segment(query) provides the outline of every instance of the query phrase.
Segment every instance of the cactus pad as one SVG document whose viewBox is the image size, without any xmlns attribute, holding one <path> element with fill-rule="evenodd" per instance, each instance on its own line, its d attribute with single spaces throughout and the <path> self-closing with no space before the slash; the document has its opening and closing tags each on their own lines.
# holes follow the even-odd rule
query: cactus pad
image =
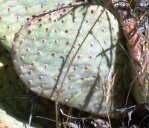
<svg viewBox="0 0 149 128">
<path fill-rule="evenodd" d="M 1 0 L 0 3 L 0 26 L 1 24 L 0 33 L 0 40 L 2 41 L 6 48 L 10 50 L 12 46 L 12 42 L 15 34 L 19 29 L 28 19 L 32 18 L 33 15 L 36 15 L 44 12 L 50 9 L 54 9 L 59 6 L 61 5 L 56 3 L 59 2 L 69 2 L 66 0 L 57 1 L 55 0 L 51 0 L 50 2 L 47 0 L 42 1 L 40 0 L 35 0 L 37 1 L 31 0 Z"/>
<path fill-rule="evenodd" d="M 6 113 L 5 111 L 0 109 L 0 116 L 1 114 L 0 119 L 0 128 L 22 128 L 29 127 L 28 125 L 22 122 L 17 120 L 11 116 Z M 36 127 L 32 127 L 30 126 L 30 128 L 34 128 Z"/>
<path fill-rule="evenodd" d="M 104 116 L 107 116 L 107 111 L 112 116 L 116 114 L 114 111 L 115 109 L 124 105 L 124 98 L 119 98 L 117 105 L 113 105 L 113 101 L 112 98 L 107 102 L 108 97 L 112 97 L 110 94 L 113 87 L 114 82 L 112 80 L 112 73 L 114 70 L 114 63 L 116 59 L 115 53 L 117 48 L 117 43 L 121 34 L 119 30 L 118 22 L 111 13 L 106 10 L 101 16 L 98 20 L 92 31 L 89 31 L 103 10 L 104 8 L 100 6 L 90 5 L 83 5 L 76 4 L 65 6 L 58 10 L 35 17 L 31 19 L 21 28 L 16 37 L 14 41 L 13 48 L 13 61 L 16 69 L 20 77 L 24 82 L 31 90 L 39 95 L 52 100 L 56 101 L 59 94 L 58 101 L 69 106 L 75 107 L 85 111 L 87 111 Z M 83 40 L 89 32 L 89 34 L 81 47 L 80 46 Z M 107 104 L 107 110 L 105 109 Z M 74 60 L 72 61 L 73 56 Z"/>
</svg>

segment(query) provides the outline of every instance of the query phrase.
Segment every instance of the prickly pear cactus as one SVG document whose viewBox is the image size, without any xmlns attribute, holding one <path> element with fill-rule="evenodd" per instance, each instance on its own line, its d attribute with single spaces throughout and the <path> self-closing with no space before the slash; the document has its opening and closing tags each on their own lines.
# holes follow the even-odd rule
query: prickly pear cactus
<svg viewBox="0 0 149 128">
<path fill-rule="evenodd" d="M 15 34 L 21 26 L 22 25 L 29 19 L 32 18 L 33 15 L 37 15 L 42 13 L 45 11 L 49 11 L 51 8 L 51 10 L 55 9 L 61 5 L 60 3 L 63 2 L 68 2 L 68 0 L 60 0 L 62 1 L 56 0 L 51 0 L 50 2 L 47 0 L 42 1 L 40 0 L 35 0 L 37 1 L 31 0 L 7 0 L 8 1 L 4 0 L 0 1 L 0 26 L 1 24 L 0 33 L 0 40 L 4 43 L 2 44 L 6 46 L 5 47 L 11 51 L 12 43 L 13 39 L 15 35 Z"/>
<path fill-rule="evenodd" d="M 0 128 L 22 128 L 29 127 L 28 125 L 24 123 L 17 120 L 11 116 L 6 113 L 5 111 L 0 109 L 0 116 L 1 114 L 0 119 Z M 30 128 L 34 128 L 32 127 L 30 125 Z"/>
<path fill-rule="evenodd" d="M 122 33 L 119 30 L 119 26 L 117 21 L 111 13 L 103 8 L 103 7 L 97 5 L 79 4 L 72 4 L 67 6 L 65 6 L 55 11 L 48 13 L 42 14 L 29 20 L 20 30 L 17 34 L 13 44 L 13 51 L 12 55 L 15 68 L 20 78 L 25 84 L 29 88 L 34 92 L 43 97 L 65 104 L 69 106 L 78 108 L 84 111 L 86 111 L 103 116 L 107 116 L 108 113 L 112 117 L 116 117 L 115 109 L 120 108 L 125 105 L 125 100 L 127 95 L 124 90 L 128 90 L 126 85 L 132 80 L 123 81 L 121 78 L 124 71 L 119 67 L 129 68 L 128 59 L 124 53 L 124 43 L 119 41 L 123 39 Z M 93 29 L 90 28 L 94 25 Z M 102 12 L 103 14 L 99 17 Z"/>
</svg>

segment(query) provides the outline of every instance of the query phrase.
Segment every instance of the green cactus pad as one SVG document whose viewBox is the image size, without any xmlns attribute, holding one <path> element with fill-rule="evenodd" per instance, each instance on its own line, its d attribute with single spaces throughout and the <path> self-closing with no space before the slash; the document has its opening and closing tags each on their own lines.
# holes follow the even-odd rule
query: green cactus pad
<svg viewBox="0 0 149 128">
<path fill-rule="evenodd" d="M 114 103 L 111 93 L 114 85 L 114 81 L 112 79 L 114 68 L 113 69 L 116 59 L 115 55 L 117 47 L 117 43 L 121 34 L 119 30 L 118 22 L 111 13 L 106 10 L 101 16 L 98 20 L 92 31 L 89 31 L 103 10 L 104 8 L 100 6 L 90 5 L 85 5 L 73 4 L 75 5 L 66 6 L 56 11 L 39 16 L 32 19 L 28 21 L 26 25 L 21 28 L 14 41 L 13 50 L 13 59 L 14 65 L 20 77 L 27 86 L 29 88 L 34 92 L 43 97 L 56 101 L 57 97 L 59 93 L 58 101 L 63 104 L 96 114 L 103 116 L 107 116 L 107 111 L 112 118 L 116 115 L 115 109 L 119 108 L 124 106 L 125 99 L 123 94 L 120 92 L 121 87 L 121 83 L 118 85 L 117 92 L 121 95 L 116 98 L 116 102 Z M 84 43 L 76 55 L 68 72 L 64 81 L 64 77 L 71 62 L 73 57 L 81 44 L 88 32 L 89 34 Z M 109 96 L 110 100 L 106 102 Z M 62 85 L 62 89 L 60 90 L 61 85 Z"/>
<path fill-rule="evenodd" d="M 22 122 L 17 120 L 11 116 L 6 113 L 5 111 L 0 109 L 0 127 L 3 128 L 24 128 L 29 127 L 28 125 Z M 32 127 L 30 126 L 30 128 L 34 128 L 36 127 Z"/>
<path fill-rule="evenodd" d="M 11 50 L 12 44 L 13 39 L 15 34 L 24 23 L 30 18 L 32 18 L 33 15 L 37 15 L 38 14 L 43 13 L 43 12 L 51 9 L 52 10 L 55 8 L 60 6 L 61 5 L 57 3 L 60 2 L 68 2 L 68 0 L 60 0 L 62 1 L 54 0 L 50 0 L 50 3 L 49 0 L 13 0 L 1 0 L 0 3 L 0 27 L 1 25 L 0 32 L 0 40 L 4 42 L 3 43 L 7 49 Z"/>
</svg>

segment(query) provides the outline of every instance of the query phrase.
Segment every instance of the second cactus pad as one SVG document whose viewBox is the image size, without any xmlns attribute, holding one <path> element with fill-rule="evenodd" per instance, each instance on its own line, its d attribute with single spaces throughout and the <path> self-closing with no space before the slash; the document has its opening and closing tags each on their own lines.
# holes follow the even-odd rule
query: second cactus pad
<svg viewBox="0 0 149 128">
<path fill-rule="evenodd" d="M 115 60 L 115 52 L 118 40 L 119 30 L 118 22 L 110 12 L 106 10 L 104 12 L 98 20 L 98 18 L 104 9 L 103 7 L 97 5 L 81 4 L 74 4 L 70 5 L 66 5 L 59 9 L 54 11 L 37 16 L 30 20 L 21 28 L 16 37 L 14 41 L 13 48 L 13 61 L 16 69 L 20 77 L 28 87 L 34 92 L 44 97 L 55 101 L 57 100 L 61 103 L 65 104 L 69 106 L 79 108 L 79 109 L 104 116 L 106 116 L 108 111 L 111 116 L 114 114 L 115 107 L 113 107 L 111 98 L 108 103 L 108 97 L 110 98 L 110 93 L 112 85 L 112 80 L 111 76 L 113 68 L 112 67 Z M 97 19 L 97 22 L 91 32 L 90 29 L 94 24 Z M 88 33 L 89 33 L 86 39 L 85 38 Z M 83 45 L 81 45 L 84 39 Z M 108 109 L 106 110 L 106 104 Z M 69 65 L 70 69 L 68 71 Z M 60 96 L 57 98 L 58 94 Z"/>
</svg>

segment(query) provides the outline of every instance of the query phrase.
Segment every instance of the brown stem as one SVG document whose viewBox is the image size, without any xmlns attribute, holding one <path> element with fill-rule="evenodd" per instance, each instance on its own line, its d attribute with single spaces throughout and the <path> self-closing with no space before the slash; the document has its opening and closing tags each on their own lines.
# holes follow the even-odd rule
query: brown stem
<svg viewBox="0 0 149 128">
<path fill-rule="evenodd" d="M 133 64 L 135 68 L 139 81 L 143 86 L 144 82 L 144 81 L 147 69 L 148 62 L 147 59 L 149 54 L 148 51 L 148 49 L 145 49 L 145 51 L 142 50 L 142 45 L 146 45 L 142 43 L 144 42 L 143 41 L 137 28 L 137 24 L 136 20 L 131 11 L 130 5 L 129 4 L 127 0 L 119 1 L 121 0 L 111 0 L 112 2 L 112 4 L 119 18 L 119 20 L 123 30 L 123 32 L 130 46 L 130 48 L 129 48 L 131 56 L 133 60 Z M 143 57 L 146 56 L 148 56 L 147 57 Z M 147 42 L 148 44 L 148 41 Z"/>
</svg>

